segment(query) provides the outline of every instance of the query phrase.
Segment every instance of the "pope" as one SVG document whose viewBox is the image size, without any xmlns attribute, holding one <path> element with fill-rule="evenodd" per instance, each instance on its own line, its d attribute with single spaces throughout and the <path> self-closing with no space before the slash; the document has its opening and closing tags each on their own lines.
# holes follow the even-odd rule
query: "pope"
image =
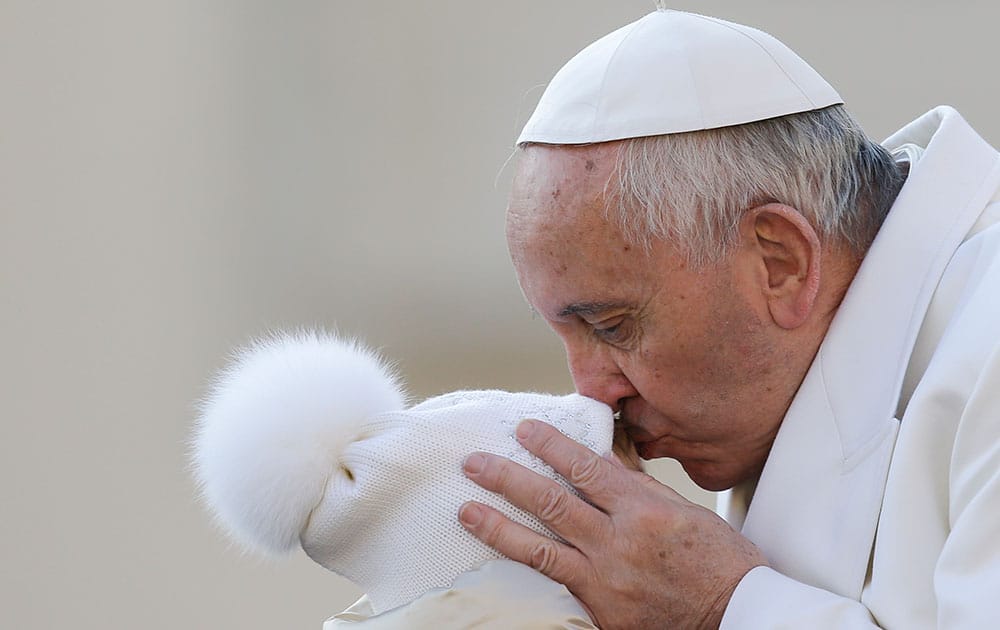
<svg viewBox="0 0 1000 630">
<path fill-rule="evenodd" d="M 879 144 L 868 139 L 832 87 L 795 53 L 761 30 L 662 8 L 586 46 L 555 75 L 520 136 L 506 232 L 513 263 L 526 299 L 563 341 L 576 391 L 610 405 L 643 458 L 674 457 L 699 486 L 721 492 L 718 513 L 696 506 L 646 475 L 601 458 L 542 423 L 527 420 L 516 429 L 519 442 L 571 482 L 581 497 L 501 456 L 473 452 L 464 462 L 466 476 L 536 516 L 562 540 L 539 535 L 477 500 L 464 503 L 457 516 L 467 529 L 492 547 L 566 585 L 601 628 L 933 628 L 986 628 L 1000 625 L 1000 318 L 1000 156 L 950 107 L 935 108 Z"/>
</svg>

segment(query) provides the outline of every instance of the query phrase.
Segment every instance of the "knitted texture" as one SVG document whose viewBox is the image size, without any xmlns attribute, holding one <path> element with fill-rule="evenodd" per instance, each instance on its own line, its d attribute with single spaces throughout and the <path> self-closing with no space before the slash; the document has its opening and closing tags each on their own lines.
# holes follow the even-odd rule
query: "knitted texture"
<svg viewBox="0 0 1000 630">
<path fill-rule="evenodd" d="M 346 469 L 332 475 L 323 501 L 315 510 L 302 539 L 303 548 L 317 562 L 363 587 L 377 613 L 411 601 L 430 588 L 449 586 L 456 576 L 488 560 L 504 557 L 466 531 L 457 521 L 459 506 L 471 499 L 496 508 L 516 522 L 555 538 L 536 517 L 510 504 L 502 497 L 484 490 L 466 478 L 461 465 L 467 454 L 479 450 L 503 456 L 573 489 L 547 465 L 520 446 L 513 433 L 521 419 L 534 418 L 547 423 L 601 455 L 610 455 L 613 429 L 612 411 L 605 404 L 575 394 L 559 397 L 540 394 L 493 391 L 463 391 L 430 399 L 406 411 L 383 413 L 366 424 L 366 437 L 346 447 L 342 460 Z"/>
<path fill-rule="evenodd" d="M 519 445 L 513 432 L 525 417 L 544 421 L 604 457 L 611 453 L 613 426 L 612 410 L 601 402 L 574 394 L 565 396 L 495 391 L 462 391 L 431 398 L 407 410 L 402 389 L 391 369 L 371 349 L 327 334 L 305 333 L 293 336 L 277 334 L 242 351 L 216 381 L 203 406 L 193 443 L 192 464 L 203 498 L 225 530 L 245 547 L 258 551 L 281 552 L 299 544 L 316 562 L 356 583 L 367 592 L 376 614 L 406 603 L 432 588 L 449 586 L 458 575 L 501 555 L 466 532 L 456 520 L 460 505 L 471 499 L 492 506 L 527 528 L 553 537 L 538 519 L 469 481 L 462 472 L 463 459 L 476 450 L 502 455 L 573 490 L 561 477 Z"/>
</svg>

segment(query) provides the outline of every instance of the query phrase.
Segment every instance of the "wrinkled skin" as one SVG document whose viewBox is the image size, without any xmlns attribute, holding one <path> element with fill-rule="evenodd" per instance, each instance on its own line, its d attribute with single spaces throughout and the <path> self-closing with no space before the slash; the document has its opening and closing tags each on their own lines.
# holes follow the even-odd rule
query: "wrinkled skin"
<svg viewBox="0 0 1000 630">
<path fill-rule="evenodd" d="M 508 215 L 508 241 L 517 276 L 527 300 L 563 340 L 577 392 L 604 401 L 621 414 L 623 426 L 642 458 L 675 457 L 695 482 L 710 491 L 728 488 L 759 475 L 784 414 L 808 368 L 853 271 L 831 251 L 822 249 L 814 231 L 795 209 L 775 203 L 748 210 L 739 227 L 739 244 L 725 261 L 693 269 L 670 243 L 658 242 L 647 252 L 630 244 L 607 218 L 605 194 L 615 161 L 616 142 L 582 147 L 533 147 L 524 152 L 516 175 Z M 459 519 L 472 533 L 511 558 L 528 564 L 566 585 L 582 601 L 601 628 L 718 627 L 732 593 L 745 573 L 768 562 L 755 546 L 710 511 L 690 503 L 669 488 L 615 460 L 604 460 L 543 424 L 527 422 L 518 429 L 521 443 L 568 479 L 590 503 L 501 457 L 476 453 L 465 462 L 468 477 L 536 515 L 570 544 L 563 544 L 520 527 L 484 505 L 464 505 Z"/>
<path fill-rule="evenodd" d="M 462 523 L 489 545 L 564 584 L 580 599 L 597 625 L 606 630 L 617 628 L 718 628 L 730 596 L 744 573 L 767 562 L 755 545 L 740 536 L 715 514 L 686 500 L 651 477 L 600 457 L 565 437 L 549 425 L 528 421 L 519 426 L 518 439 L 527 449 L 549 463 L 593 503 L 590 507 L 550 480 L 536 476 L 506 459 L 481 453 L 468 458 L 465 470 L 471 479 L 533 513 L 573 546 L 564 545 L 507 520 L 498 512 L 480 504 L 466 504 L 461 514 Z M 521 475 L 531 480 L 522 484 Z"/>
</svg>

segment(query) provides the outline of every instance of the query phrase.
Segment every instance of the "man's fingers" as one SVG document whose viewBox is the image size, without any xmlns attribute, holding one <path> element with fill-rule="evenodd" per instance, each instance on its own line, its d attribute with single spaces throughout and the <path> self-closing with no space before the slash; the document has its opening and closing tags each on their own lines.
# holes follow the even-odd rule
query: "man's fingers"
<svg viewBox="0 0 1000 630">
<path fill-rule="evenodd" d="M 595 505 L 607 511 L 611 510 L 619 498 L 625 494 L 629 472 L 601 457 L 589 449 L 569 438 L 547 423 L 531 420 L 524 420 L 518 425 L 516 433 L 519 442 L 530 452 L 544 461 L 565 478 L 582 494 Z"/>
<path fill-rule="evenodd" d="M 610 522 L 608 516 L 582 500 L 565 487 L 518 464 L 505 458 L 485 453 L 474 453 L 465 460 L 464 469 L 467 476 L 483 488 L 502 495 L 513 504 L 535 515 L 554 532 L 574 545 L 586 549 L 591 542 L 604 539 L 609 534 Z"/>
<path fill-rule="evenodd" d="M 573 590 L 574 584 L 585 580 L 589 570 L 588 562 L 581 552 L 575 549 L 510 520 L 494 509 L 479 503 L 469 502 L 462 506 L 459 512 L 459 519 L 463 526 L 478 538 L 511 559 L 528 565 Z"/>
</svg>

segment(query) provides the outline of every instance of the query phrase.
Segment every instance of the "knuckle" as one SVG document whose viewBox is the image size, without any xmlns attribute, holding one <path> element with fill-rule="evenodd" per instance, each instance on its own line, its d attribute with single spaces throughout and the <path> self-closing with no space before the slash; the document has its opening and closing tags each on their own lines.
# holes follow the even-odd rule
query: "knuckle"
<svg viewBox="0 0 1000 630">
<path fill-rule="evenodd" d="M 570 495 L 566 489 L 558 486 L 554 486 L 545 489 L 539 498 L 539 507 L 536 515 L 544 522 L 549 523 L 553 523 L 563 521 L 569 509 Z"/>
<path fill-rule="evenodd" d="M 504 543 L 504 539 L 502 523 L 495 514 L 487 513 L 483 518 L 476 528 L 476 534 L 483 542 L 492 547 L 497 548 Z"/>
<path fill-rule="evenodd" d="M 603 475 L 603 460 L 596 456 L 586 456 L 588 457 L 576 458 L 571 462 L 569 470 L 569 480 L 574 486 L 583 487 L 593 486 L 601 480 Z"/>
<path fill-rule="evenodd" d="M 556 565 L 558 554 L 558 547 L 554 541 L 547 539 L 538 543 L 530 552 L 528 557 L 530 566 L 544 574 L 550 574 L 554 569 Z"/>
<path fill-rule="evenodd" d="M 511 468 L 507 461 L 499 461 L 496 465 L 491 467 L 494 488 L 497 492 L 506 497 L 510 488 L 512 487 Z"/>
<path fill-rule="evenodd" d="M 660 490 L 663 486 L 663 484 L 650 474 L 643 472 L 638 472 L 636 478 L 641 487 L 647 488 L 655 490 Z"/>
</svg>

